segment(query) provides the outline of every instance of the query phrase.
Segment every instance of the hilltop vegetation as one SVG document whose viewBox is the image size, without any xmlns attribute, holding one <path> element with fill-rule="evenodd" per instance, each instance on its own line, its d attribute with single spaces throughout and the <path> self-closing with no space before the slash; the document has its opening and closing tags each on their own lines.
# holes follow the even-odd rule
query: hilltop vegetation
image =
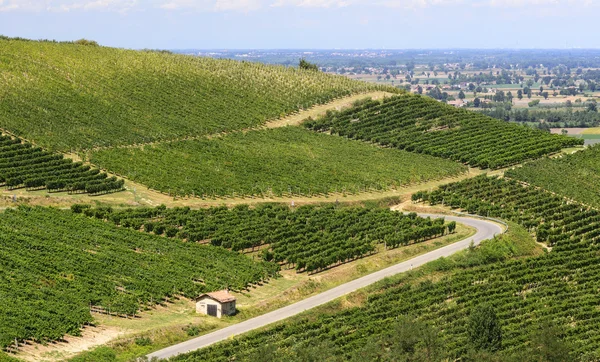
<svg viewBox="0 0 600 362">
<path fill-rule="evenodd" d="M 173 240 L 113 226 L 105 222 L 53 208 L 22 208 L 5 210 L 0 220 L 0 348 L 13 344 L 15 340 L 31 339 L 42 342 L 59 339 L 65 334 L 78 335 L 82 325 L 93 321 L 89 306 L 100 306 L 113 313 L 134 315 L 141 306 L 151 306 L 178 295 L 194 297 L 203 292 L 221 289 L 227 286 L 234 289 L 241 289 L 252 283 L 257 283 L 277 273 L 278 266 L 272 263 L 256 262 L 246 256 L 220 248 Z"/>
<path fill-rule="evenodd" d="M 435 205 L 441 202 L 471 212 L 514 220 L 522 226 L 511 225 L 510 235 L 484 242 L 480 248 L 474 248 L 451 258 L 435 261 L 416 274 L 402 275 L 383 282 L 358 296 L 359 306 L 346 308 L 343 303 L 332 303 L 319 313 L 306 315 L 185 355 L 174 357 L 173 361 L 251 361 L 262 355 L 274 361 L 303 361 L 308 356 L 328 356 L 330 361 L 403 360 L 441 361 L 451 359 L 502 361 L 534 360 L 538 361 L 597 360 L 600 356 L 600 334 L 593 332 L 600 328 L 599 264 L 598 245 L 600 238 L 600 212 L 565 200 L 559 196 L 511 181 L 483 176 L 450 185 L 429 193 L 420 193 L 415 199 L 423 199 Z M 489 333 L 488 329 L 473 330 L 473 320 L 481 310 L 482 305 L 488 311 L 482 324 L 492 319 L 501 328 L 492 342 L 484 340 L 476 332 Z M 536 232 L 538 241 L 553 245 L 553 251 L 536 256 L 528 232 Z M 427 278 L 432 271 L 437 273 L 433 281 Z"/>
<path fill-rule="evenodd" d="M 524 166 L 509 170 L 505 174 L 506 176 L 567 196 L 580 202 L 598 207 L 600 207 L 600 145 L 596 145 L 579 152 L 553 159 L 545 158 L 525 164 Z"/>
<path fill-rule="evenodd" d="M 91 162 L 155 189 L 177 195 L 193 195 L 205 197 L 239 196 L 306 195 L 382 190 L 411 183 L 457 175 L 466 171 L 465 167 L 457 163 L 425 155 L 419 155 L 397 150 L 380 148 L 362 143 L 310 132 L 297 127 L 283 128 L 234 133 L 222 137 L 157 144 L 140 148 L 116 148 L 91 152 Z"/>
<path fill-rule="evenodd" d="M 149 142 L 209 134 L 256 126 L 270 119 L 347 95 L 382 88 L 377 86 L 323 73 L 254 63 L 193 57 L 155 52 L 145 52 L 69 43 L 42 42 L 0 39 L 0 127 L 45 147 L 62 151 Z"/>
<path fill-rule="evenodd" d="M 333 111 L 318 119 L 309 121 L 305 125 L 310 129 L 322 132 L 326 131 L 349 138 L 373 142 L 381 145 L 455 160 L 477 167 L 494 169 L 504 167 L 557 151 L 564 147 L 583 144 L 583 140 L 550 134 L 501 121 L 472 112 L 452 107 L 426 97 L 406 94 L 395 96 L 378 101 L 369 101 L 359 102 L 352 108 L 337 112 Z"/>
</svg>

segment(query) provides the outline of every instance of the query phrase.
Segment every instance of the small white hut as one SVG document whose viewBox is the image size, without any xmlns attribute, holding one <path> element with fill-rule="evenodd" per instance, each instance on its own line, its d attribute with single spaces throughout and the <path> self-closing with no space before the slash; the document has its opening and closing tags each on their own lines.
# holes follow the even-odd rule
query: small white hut
<svg viewBox="0 0 600 362">
<path fill-rule="evenodd" d="M 198 313 L 221 318 L 222 315 L 234 315 L 236 311 L 236 298 L 226 290 L 218 291 L 201 295 L 196 300 L 196 312 Z"/>
</svg>

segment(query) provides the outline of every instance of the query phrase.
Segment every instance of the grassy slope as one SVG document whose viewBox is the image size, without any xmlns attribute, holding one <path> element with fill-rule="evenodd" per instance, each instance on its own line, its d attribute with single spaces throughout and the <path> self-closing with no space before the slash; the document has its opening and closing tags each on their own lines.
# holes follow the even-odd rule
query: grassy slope
<svg viewBox="0 0 600 362">
<path fill-rule="evenodd" d="M 383 149 L 363 143 L 311 132 L 294 126 L 283 128 L 237 133 L 218 138 L 159 144 L 142 148 L 120 148 L 96 151 L 91 154 L 91 162 L 158 190 L 183 195 L 232 196 L 234 191 L 237 195 L 263 195 L 287 193 L 304 194 L 365 190 L 365 188 L 384 189 L 392 186 L 445 177 L 467 171 L 464 166 L 447 160 L 391 149 Z"/>
<path fill-rule="evenodd" d="M 241 62 L 81 45 L 0 39 L 0 127 L 50 148 L 65 150 L 146 142 L 207 134 L 255 126 L 275 117 L 352 93 L 378 89 L 375 85 L 350 80 L 344 77 L 288 68 Z"/>
<path fill-rule="evenodd" d="M 522 167 L 516 168 L 505 173 L 506 176 L 520 180 L 566 196 L 574 199 L 583 203 L 600 207 L 600 195 L 598 191 L 598 185 L 600 185 L 600 146 L 595 146 L 582 151 L 578 152 L 558 158 L 545 158 L 526 164 Z"/>
</svg>

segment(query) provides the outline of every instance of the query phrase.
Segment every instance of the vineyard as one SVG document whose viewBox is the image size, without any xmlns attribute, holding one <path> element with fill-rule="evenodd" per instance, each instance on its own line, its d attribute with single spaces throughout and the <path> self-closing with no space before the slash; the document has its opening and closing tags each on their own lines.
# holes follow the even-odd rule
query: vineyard
<svg viewBox="0 0 600 362">
<path fill-rule="evenodd" d="M 141 308 L 164 302 L 179 295 L 193 298 L 203 292 L 221 289 L 227 286 L 233 289 L 241 289 L 264 280 L 276 274 L 279 268 L 275 263 L 256 262 L 245 256 L 225 249 L 167 239 L 113 226 L 108 223 L 56 209 L 20 207 L 6 210 L 0 219 L 0 348 L 14 345 L 15 341 L 33 340 L 43 342 L 60 339 L 66 334 L 78 335 L 83 325 L 92 322 L 91 307 L 104 308 L 107 312 L 133 316 Z"/>
<path fill-rule="evenodd" d="M 9 136 L 0 136 L 0 186 L 4 186 L 11 190 L 18 188 L 25 188 L 29 191 L 43 189 L 53 192 L 64 191 L 71 193 L 81 193 L 98 194 L 122 190 L 124 181 L 113 177 L 108 178 L 106 174 L 81 163 L 64 158 L 61 154 L 46 152 L 40 148 L 13 138 Z"/>
<path fill-rule="evenodd" d="M 255 63 L 213 59 L 146 51 L 138 51 L 72 44 L 0 39 L 0 127 L 49 149 L 66 151 L 150 142 L 210 134 L 257 126 L 268 120 L 319 104 L 325 103 L 335 98 L 384 88 L 374 85 L 324 73 Z M 394 87 L 384 89 L 395 92 Z"/>
<path fill-rule="evenodd" d="M 166 143 L 138 148 L 118 148 L 95 151 L 90 154 L 91 162 L 155 189 L 169 194 L 208 197 L 218 197 L 303 195 L 310 196 L 334 193 L 352 193 L 375 190 L 384 190 L 407 184 L 453 176 L 466 172 L 466 167 L 457 163 L 425 155 L 419 155 L 398 150 L 384 149 L 363 143 L 311 132 L 298 127 L 286 127 L 275 129 L 234 133 L 217 138 Z"/>
<path fill-rule="evenodd" d="M 374 143 L 394 148 L 446 158 L 468 164 L 475 167 L 497 169 L 555 152 L 565 147 L 583 144 L 582 140 L 550 134 L 487 117 L 477 113 L 455 108 L 426 97 L 406 94 L 390 97 L 380 101 L 369 100 L 356 103 L 354 107 L 346 110 L 329 112 L 326 116 L 316 120 L 310 120 L 304 124 L 310 129 Z"/>
<path fill-rule="evenodd" d="M 532 343 L 532 339 L 543 325 L 554 325 L 558 334 L 568 348 L 569 360 L 593 361 L 600 359 L 600 296 L 597 291 L 600 287 L 600 258 L 598 251 L 600 236 L 600 212 L 544 191 L 513 181 L 482 176 L 446 186 L 436 191 L 419 193 L 413 198 L 436 205 L 441 203 L 470 212 L 513 220 L 524 227 L 522 233 L 528 238 L 526 229 L 536 233 L 536 238 L 552 247 L 552 251 L 541 255 L 508 259 L 494 258 L 494 250 L 502 246 L 504 238 L 489 241 L 459 257 L 474 258 L 479 263 L 451 263 L 455 258 L 433 262 L 429 267 L 432 271 L 445 272 L 445 276 L 431 281 L 418 278 L 412 283 L 410 274 L 385 282 L 365 293 L 366 301 L 357 307 L 336 309 L 334 304 L 321 314 L 302 317 L 185 355 L 174 357 L 172 361 L 251 361 L 261 354 L 270 353 L 274 360 L 302 360 L 299 350 L 307 349 L 320 350 L 334 360 L 396 360 L 381 358 L 406 338 L 398 334 L 399 317 L 404 316 L 436 329 L 436 343 L 438 360 L 453 360 L 467 355 L 472 347 L 467 327 L 470 314 L 480 305 L 490 305 L 497 314 L 502 333 L 501 347 L 495 360 L 532 360 L 533 355 L 540 352 Z"/>
<path fill-rule="evenodd" d="M 521 167 L 506 171 L 505 175 L 559 194 L 567 196 L 580 202 L 598 207 L 600 207 L 600 193 L 597 186 L 600 185 L 600 146 L 594 146 L 573 154 L 554 159 L 545 158 L 528 163 Z"/>
<path fill-rule="evenodd" d="M 407 215 L 380 208 L 370 208 L 323 206 L 302 206 L 295 209 L 282 205 L 264 204 L 251 209 L 246 204 L 230 209 L 223 207 L 195 210 L 184 208 L 168 209 L 164 207 L 117 210 L 109 208 L 88 208 L 77 205 L 73 207 L 74 211 L 83 213 L 88 216 L 110 221 L 120 226 L 195 242 L 207 243 L 238 251 L 248 251 L 261 250 L 262 259 L 293 267 L 299 271 L 315 272 L 373 253 L 377 244 L 384 244 L 386 248 L 394 248 L 419 242 L 453 232 L 456 226 L 454 222 L 445 224 L 443 219 L 424 219 L 412 214 Z"/>
</svg>

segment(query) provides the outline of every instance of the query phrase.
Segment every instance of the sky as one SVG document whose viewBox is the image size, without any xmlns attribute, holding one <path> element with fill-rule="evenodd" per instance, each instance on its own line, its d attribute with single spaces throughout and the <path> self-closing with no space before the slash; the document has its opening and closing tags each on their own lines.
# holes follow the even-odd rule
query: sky
<svg viewBox="0 0 600 362">
<path fill-rule="evenodd" d="M 94 40 L 102 45 L 138 49 L 146 48 L 159 49 L 375 49 L 490 48 L 600 48 L 597 24 L 600 11 L 600 0 L 78 0 L 0 0 L 0 35 L 38 39 L 73 40 L 83 38 Z"/>
</svg>

